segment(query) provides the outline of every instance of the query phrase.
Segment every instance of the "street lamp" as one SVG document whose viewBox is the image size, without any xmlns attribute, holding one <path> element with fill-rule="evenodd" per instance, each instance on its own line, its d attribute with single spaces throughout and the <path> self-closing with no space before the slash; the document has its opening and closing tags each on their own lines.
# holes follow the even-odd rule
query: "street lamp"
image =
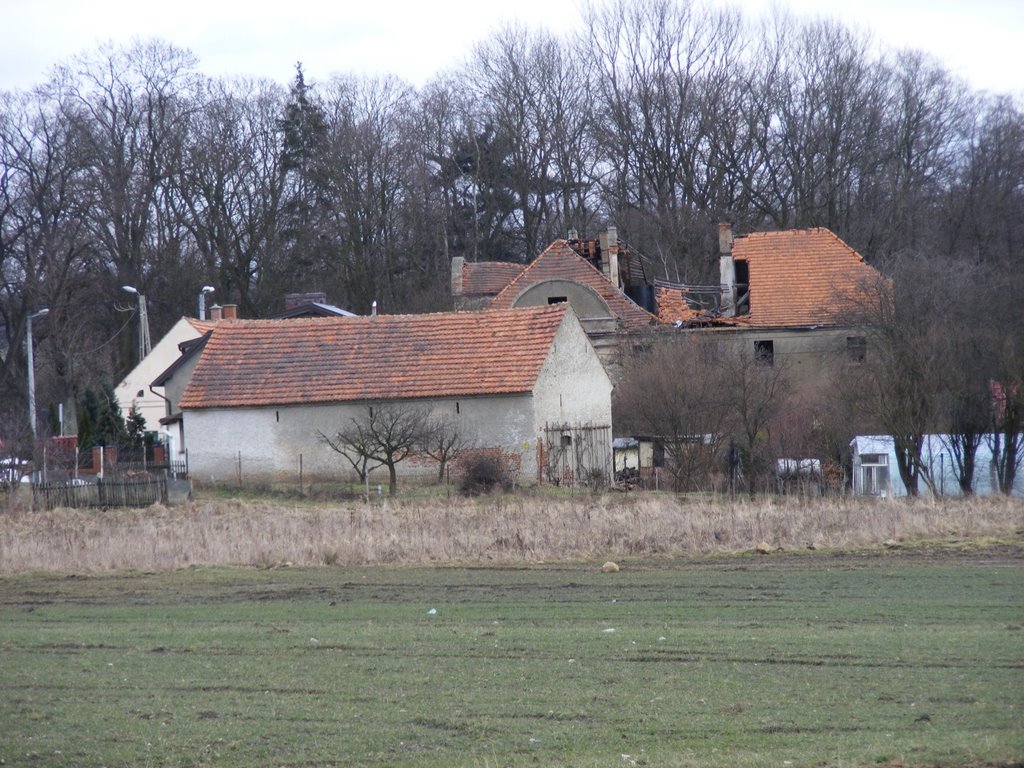
<svg viewBox="0 0 1024 768">
<path fill-rule="evenodd" d="M 151 345 L 146 301 L 145 296 L 134 287 L 125 285 L 121 289 L 137 296 L 138 301 L 140 325 L 139 340 L 139 363 L 151 352 Z"/>
<path fill-rule="evenodd" d="M 28 317 L 26 329 L 26 343 L 29 407 L 29 419 L 34 444 L 37 434 L 35 394 L 34 360 L 33 343 L 32 335 L 33 320 L 46 316 L 49 312 L 49 308 L 43 308 Z"/>
<path fill-rule="evenodd" d="M 202 321 L 206 319 L 206 295 L 215 291 L 215 287 L 207 285 L 202 287 L 198 300 L 198 319 Z"/>
</svg>

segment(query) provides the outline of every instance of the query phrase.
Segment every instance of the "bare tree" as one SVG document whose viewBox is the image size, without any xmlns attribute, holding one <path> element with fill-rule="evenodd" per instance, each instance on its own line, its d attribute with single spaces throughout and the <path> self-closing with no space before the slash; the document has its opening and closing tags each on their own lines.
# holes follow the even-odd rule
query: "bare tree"
<svg viewBox="0 0 1024 768">
<path fill-rule="evenodd" d="M 1020 334 L 1024 329 L 1018 314 L 1016 326 L 1017 333 L 1009 335 L 1002 340 L 997 351 L 996 367 L 992 385 L 992 431 L 988 439 L 992 450 L 997 482 L 1000 491 L 1008 496 L 1013 493 L 1019 469 L 1024 461 L 1024 350 Z"/>
<path fill-rule="evenodd" d="M 726 425 L 740 449 L 740 466 L 747 483 L 748 492 L 754 494 L 760 482 L 765 488 L 773 472 L 773 457 L 771 451 L 771 430 L 776 417 L 782 412 L 792 385 L 788 362 L 784 357 L 768 357 L 757 351 L 750 339 L 741 336 L 737 341 L 724 343 L 718 353 L 718 364 L 720 368 L 719 395 L 728 415 Z"/>
<path fill-rule="evenodd" d="M 53 89 L 63 115 L 72 127 L 83 175 L 81 204 L 96 257 L 91 266 L 101 272 L 108 295 L 114 295 L 126 284 L 145 294 L 154 275 L 181 269 L 180 255 L 175 248 L 180 223 L 170 206 L 174 196 L 172 180 L 182 164 L 182 151 L 198 83 L 193 55 L 162 40 L 137 41 L 127 47 L 103 46 L 94 54 L 81 56 L 59 70 Z M 167 327 L 181 315 L 174 308 L 154 302 L 151 318 L 158 327 Z M 119 366 L 127 369 L 130 358 L 126 336 Z"/>
<path fill-rule="evenodd" d="M 347 461 L 356 473 L 360 483 L 366 483 L 370 472 L 381 465 L 377 463 L 371 465 L 371 460 L 373 456 L 369 433 L 352 429 L 344 431 L 339 430 L 333 437 L 318 430 L 317 434 L 320 441 L 339 454 Z"/>
<path fill-rule="evenodd" d="M 667 339 L 647 353 L 642 353 L 626 363 L 626 374 L 614 390 L 613 409 L 617 433 L 654 437 L 662 442 L 677 489 L 708 489 L 727 415 L 721 396 L 721 376 L 716 360 L 717 344 L 697 335 L 686 336 Z"/>
<path fill-rule="evenodd" d="M 180 215 L 189 232 L 202 261 L 202 280 L 216 284 L 221 303 L 237 300 L 243 317 L 252 317 L 269 308 L 270 298 L 262 292 L 265 272 L 279 243 L 279 230 L 284 188 L 277 120 L 283 108 L 283 91 L 277 86 L 263 82 L 233 82 L 213 81 L 205 86 L 202 109 L 195 115 L 184 153 L 184 162 L 177 176 Z M 195 283 L 189 289 L 194 294 Z"/>
<path fill-rule="evenodd" d="M 692 247 L 706 224 L 698 212 L 713 209 L 719 200 L 719 163 L 713 158 L 718 106 L 728 102 L 740 48 L 738 11 L 714 9 L 705 3 L 670 0 L 612 0 L 587 7 L 587 39 L 579 45 L 594 46 L 600 53 L 594 60 L 597 71 L 593 128 L 601 154 L 603 196 L 610 213 L 632 232 L 637 247 L 659 260 L 674 279 L 698 280 L 707 267 L 703 251 Z"/>
<path fill-rule="evenodd" d="M 414 453 L 423 442 L 428 428 L 427 414 L 422 408 L 409 405 L 384 403 L 369 405 L 363 415 L 350 418 L 348 425 L 339 429 L 331 438 L 320 432 L 320 439 L 333 450 L 345 456 L 357 471 L 362 467 L 362 480 L 366 478 L 367 462 L 374 461 L 379 466 L 387 467 L 389 474 L 389 494 L 393 496 L 397 491 L 397 465 Z M 352 461 L 354 457 L 368 460 L 358 465 Z"/>
<path fill-rule="evenodd" d="M 428 420 L 423 433 L 419 447 L 420 452 L 438 462 L 438 483 L 444 482 L 446 468 L 470 447 L 471 443 L 457 421 L 449 415 Z"/>
</svg>

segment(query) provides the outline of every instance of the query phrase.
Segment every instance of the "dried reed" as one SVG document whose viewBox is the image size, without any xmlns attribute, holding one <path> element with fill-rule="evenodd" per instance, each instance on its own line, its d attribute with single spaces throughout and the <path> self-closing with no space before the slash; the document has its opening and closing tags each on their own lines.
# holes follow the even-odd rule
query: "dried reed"
<svg viewBox="0 0 1024 768">
<path fill-rule="evenodd" d="M 0 572 L 48 571 L 89 572 L 117 569 L 169 570 L 199 564 L 231 564 L 244 566 L 478 562 L 596 559 L 751 550 L 763 541 L 773 548 L 861 547 L 899 540 L 1017 536 L 1024 525 L 1024 500 L 995 497 L 965 500 L 895 500 L 766 498 L 750 500 L 637 493 L 566 499 L 506 496 L 443 500 L 386 500 L 382 502 L 305 505 L 276 502 L 200 501 L 170 508 L 157 505 L 143 510 L 61 510 L 33 513 L 12 508 L 0 515 Z"/>
</svg>

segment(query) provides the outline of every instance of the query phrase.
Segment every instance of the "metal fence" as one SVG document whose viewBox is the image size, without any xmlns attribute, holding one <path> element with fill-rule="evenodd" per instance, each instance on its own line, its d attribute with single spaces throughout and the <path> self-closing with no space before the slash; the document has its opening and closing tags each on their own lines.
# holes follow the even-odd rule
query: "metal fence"
<svg viewBox="0 0 1024 768">
<path fill-rule="evenodd" d="M 62 507 L 80 508 L 129 507 L 146 507 L 158 502 L 167 502 L 167 482 L 164 476 L 149 476 L 142 478 L 97 479 L 96 483 L 42 483 L 32 485 L 33 508 L 38 510 Z"/>
<path fill-rule="evenodd" d="M 547 423 L 544 428 L 543 469 L 546 481 L 558 485 L 606 485 L 611 481 L 612 459 L 611 427 L 607 425 L 577 424 L 557 424 Z"/>
</svg>

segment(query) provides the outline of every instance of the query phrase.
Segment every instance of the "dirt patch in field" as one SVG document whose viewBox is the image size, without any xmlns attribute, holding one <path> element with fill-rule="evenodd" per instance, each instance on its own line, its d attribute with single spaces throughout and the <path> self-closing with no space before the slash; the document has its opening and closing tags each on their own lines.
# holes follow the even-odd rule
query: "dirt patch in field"
<svg viewBox="0 0 1024 768">
<path fill-rule="evenodd" d="M 693 565 L 711 565 L 725 569 L 752 570 L 787 568 L 825 567 L 842 569 L 875 568 L 885 564 L 914 567 L 950 565 L 984 567 L 1024 566 L 1024 542 L 1003 542 L 995 544 L 980 544 L 968 541 L 950 541 L 936 543 L 904 545 L 892 549 L 880 548 L 857 550 L 777 550 L 765 555 L 753 553 L 718 555 L 695 558 L 691 561 Z"/>
</svg>

